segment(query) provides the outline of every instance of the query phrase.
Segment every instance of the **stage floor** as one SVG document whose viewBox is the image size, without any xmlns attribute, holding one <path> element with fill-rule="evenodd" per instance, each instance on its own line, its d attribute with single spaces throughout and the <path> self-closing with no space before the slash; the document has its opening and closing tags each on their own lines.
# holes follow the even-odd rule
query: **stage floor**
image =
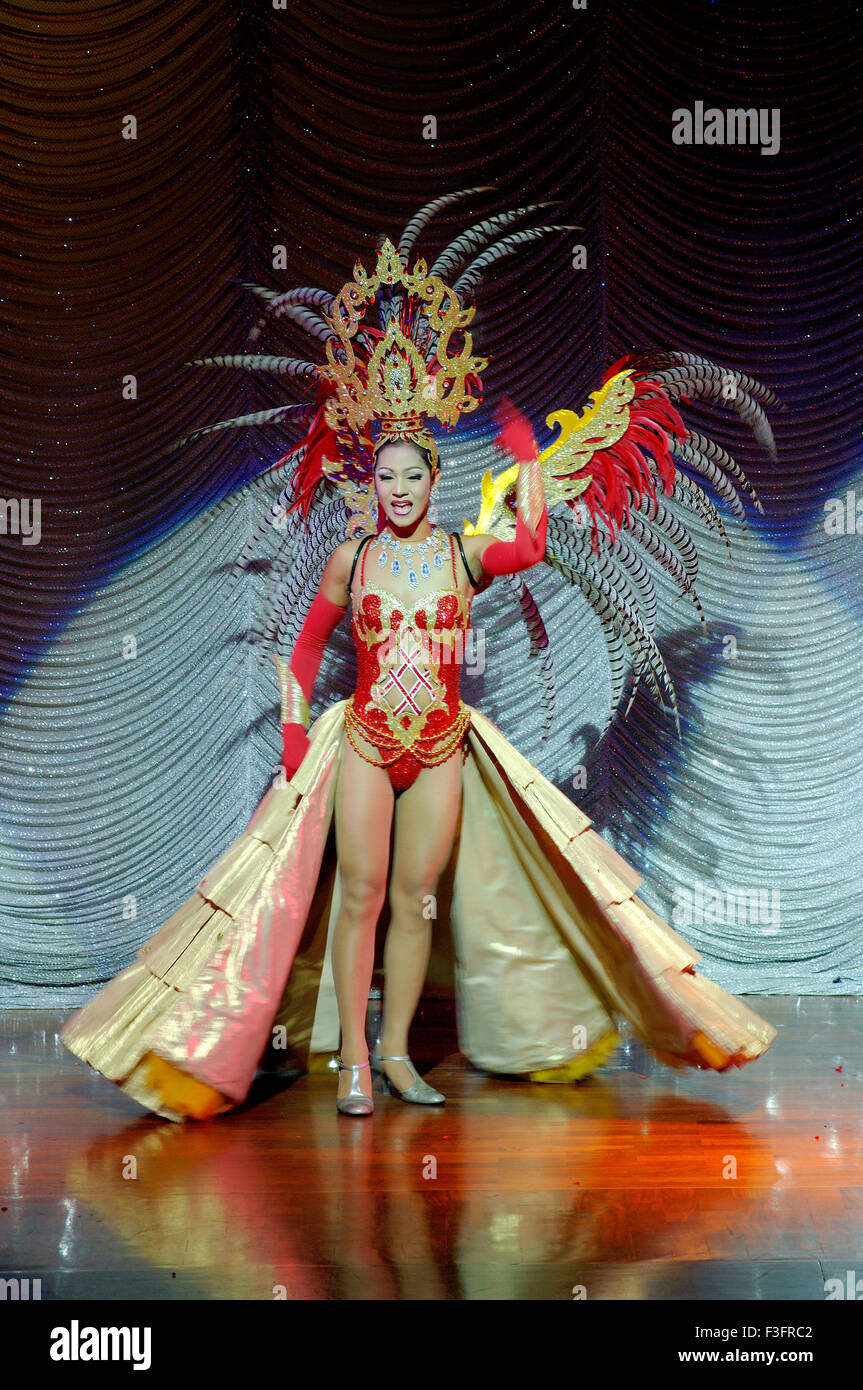
<svg viewBox="0 0 863 1390">
<path fill-rule="evenodd" d="M 0 1277 L 41 1279 L 42 1299 L 537 1300 L 615 1300 L 742 1299 L 825 1300 L 825 1280 L 863 1278 L 863 998 L 746 996 L 746 1001 L 780 1030 L 769 1053 L 741 1070 L 722 1075 L 664 1067 L 624 1029 L 624 1044 L 601 1071 L 574 1086 L 540 1085 L 489 1077 L 472 1069 L 458 1051 L 450 1004 L 424 1002 L 411 1039 L 418 1068 L 449 1098 L 443 1108 L 414 1106 L 377 1091 L 375 1116 L 357 1119 L 336 1113 L 334 1076 L 260 1077 L 247 1106 L 210 1122 L 177 1125 L 150 1115 L 63 1049 L 56 1034 L 66 1014 L 55 1009 L 0 1012 Z"/>
</svg>

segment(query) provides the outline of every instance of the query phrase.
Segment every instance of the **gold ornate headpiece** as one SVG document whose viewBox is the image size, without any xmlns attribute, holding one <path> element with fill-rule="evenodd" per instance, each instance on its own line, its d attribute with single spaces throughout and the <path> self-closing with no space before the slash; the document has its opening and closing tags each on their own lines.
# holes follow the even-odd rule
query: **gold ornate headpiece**
<svg viewBox="0 0 863 1390">
<path fill-rule="evenodd" d="M 429 451 L 434 477 L 439 471 L 439 454 L 425 421 L 433 419 L 451 429 L 481 402 L 481 374 L 489 360 L 473 355 L 472 335 L 466 330 L 475 313 L 474 307 L 462 310 L 455 292 L 427 270 L 426 261 L 418 258 L 411 273 L 388 238 L 379 251 L 375 273 L 369 276 L 360 261 L 336 298 L 327 321 L 334 335 L 326 344 L 326 365 L 321 367 L 320 376 L 331 388 L 322 413 L 336 440 L 338 458 L 322 460 L 321 471 L 345 491 L 351 506 L 371 518 L 374 454 L 386 443 L 404 439 Z M 389 314 L 385 329 L 373 329 L 363 321 L 369 307 L 382 302 Z M 378 435 L 372 442 L 371 429 L 375 427 Z"/>
</svg>

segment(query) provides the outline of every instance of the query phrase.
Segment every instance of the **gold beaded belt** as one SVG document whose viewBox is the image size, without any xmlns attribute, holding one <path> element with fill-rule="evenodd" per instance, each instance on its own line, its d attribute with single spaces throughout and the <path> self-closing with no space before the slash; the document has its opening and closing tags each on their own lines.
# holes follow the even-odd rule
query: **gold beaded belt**
<svg viewBox="0 0 863 1390">
<path fill-rule="evenodd" d="M 389 731 L 368 725 L 357 712 L 352 695 L 345 705 L 345 726 L 348 739 L 355 751 L 368 762 L 380 767 L 386 767 L 408 752 L 425 766 L 435 766 L 445 761 L 453 754 L 470 726 L 470 711 L 462 702 L 452 727 L 436 739 L 416 738 L 408 747 Z M 382 760 L 377 762 L 356 745 L 355 738 L 357 734 L 368 740 L 378 750 Z"/>
</svg>

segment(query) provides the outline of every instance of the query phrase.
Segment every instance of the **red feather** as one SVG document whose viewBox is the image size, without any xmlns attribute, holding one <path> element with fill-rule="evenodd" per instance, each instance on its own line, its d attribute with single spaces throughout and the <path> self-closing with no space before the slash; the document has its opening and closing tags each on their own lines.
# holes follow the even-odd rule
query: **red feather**
<svg viewBox="0 0 863 1390">
<path fill-rule="evenodd" d="M 638 506 L 645 495 L 656 498 L 656 480 L 647 459 L 645 449 L 655 460 L 659 483 L 664 493 L 670 496 L 675 486 L 676 469 L 669 447 L 670 435 L 682 440 L 686 434 L 685 424 L 660 383 L 645 375 L 633 377 L 634 395 L 629 407 L 629 423 L 623 436 L 613 444 L 597 451 L 586 466 L 593 481 L 578 500 L 584 502 L 591 517 L 592 549 L 597 553 L 600 524 L 604 525 L 614 541 L 618 527 L 629 518 L 630 509 Z M 640 359 L 634 354 L 629 354 L 608 368 L 603 378 L 603 384 L 620 371 L 627 369 L 627 363 Z"/>
</svg>

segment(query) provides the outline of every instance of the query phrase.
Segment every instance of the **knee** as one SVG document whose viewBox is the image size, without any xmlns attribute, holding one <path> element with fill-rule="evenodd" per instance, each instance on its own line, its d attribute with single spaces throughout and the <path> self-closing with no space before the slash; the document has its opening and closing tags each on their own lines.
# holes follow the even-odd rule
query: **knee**
<svg viewBox="0 0 863 1390">
<path fill-rule="evenodd" d="M 430 877 L 399 878 L 392 881 L 389 892 L 389 904 L 392 917 L 404 921 L 415 922 L 418 926 L 430 921 L 437 915 L 435 898 L 436 878 Z"/>
<path fill-rule="evenodd" d="M 364 874 L 343 874 L 341 883 L 342 905 L 349 919 L 359 924 L 378 917 L 386 897 L 386 883 L 384 879 Z"/>
</svg>

